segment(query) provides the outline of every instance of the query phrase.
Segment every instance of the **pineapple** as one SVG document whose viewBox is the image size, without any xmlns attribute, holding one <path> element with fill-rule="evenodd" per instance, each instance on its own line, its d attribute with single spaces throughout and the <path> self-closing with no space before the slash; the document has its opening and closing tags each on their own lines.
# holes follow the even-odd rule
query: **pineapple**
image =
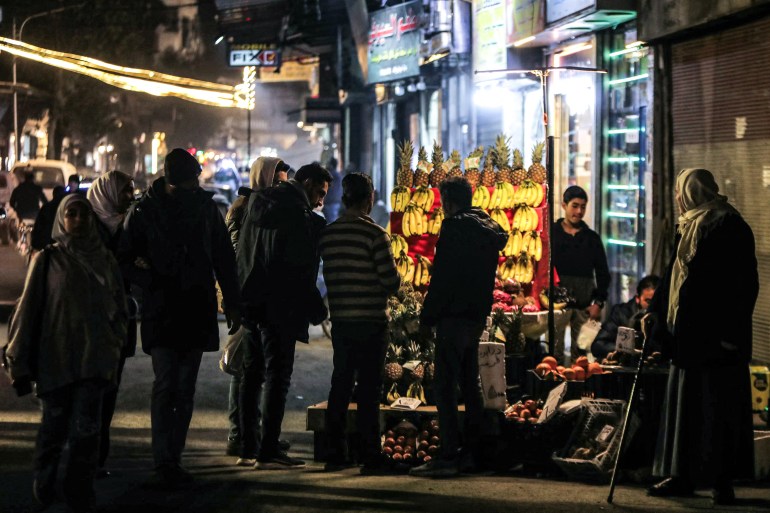
<svg viewBox="0 0 770 513">
<path fill-rule="evenodd" d="M 433 381 L 435 374 L 435 345 L 433 341 L 429 341 L 426 348 L 424 352 L 425 366 L 425 380 L 429 382 Z"/>
<path fill-rule="evenodd" d="M 427 157 L 427 153 L 423 147 L 421 147 L 418 154 L 418 160 L 417 167 L 414 178 L 414 187 L 428 187 L 430 180 L 430 171 Z"/>
<path fill-rule="evenodd" d="M 482 186 L 489 187 L 493 187 L 497 179 L 496 174 L 493 167 L 493 150 L 490 146 L 485 161 L 484 168 L 481 174 L 480 178 Z"/>
<path fill-rule="evenodd" d="M 478 186 L 480 179 L 480 172 L 478 168 L 478 164 L 468 164 L 479 162 L 484 153 L 482 146 L 479 146 L 470 153 L 469 157 L 466 161 L 466 166 L 465 177 L 472 187 Z"/>
<path fill-rule="evenodd" d="M 399 361 L 401 356 L 402 350 L 400 347 L 394 344 L 390 344 L 386 355 L 385 376 L 389 382 L 396 382 L 402 378 L 403 374 L 403 368 Z"/>
<path fill-rule="evenodd" d="M 415 365 L 410 376 L 412 381 L 420 381 L 424 378 L 425 372 L 424 365 L 421 360 L 422 356 L 419 346 L 415 341 L 411 341 L 407 346 L 407 361 L 419 361 L 420 363 Z"/>
<path fill-rule="evenodd" d="M 464 177 L 460 166 L 462 159 L 458 150 L 452 150 L 449 161 L 447 163 L 450 167 L 448 174 L 449 177 Z"/>
<path fill-rule="evenodd" d="M 434 139 L 432 155 L 432 171 L 430 174 L 430 185 L 433 187 L 437 187 L 444 181 L 447 176 L 447 172 L 444 163 L 443 149 Z"/>
<path fill-rule="evenodd" d="M 494 164 L 498 171 L 498 181 L 512 183 L 512 172 L 509 166 L 510 150 L 508 146 L 508 140 L 504 134 L 499 134 L 496 139 L 493 156 L 494 158 Z"/>
<path fill-rule="evenodd" d="M 409 188 L 413 186 L 414 174 L 411 169 L 411 162 L 414 150 L 412 142 L 409 140 L 404 140 L 402 144 L 398 147 L 400 164 L 396 179 L 397 185 Z"/>
<path fill-rule="evenodd" d="M 545 145 L 543 141 L 535 145 L 532 152 L 532 164 L 528 170 L 528 178 L 536 183 L 541 184 L 545 183 L 547 178 L 547 173 L 546 169 L 542 164 L 543 153 Z"/>
<path fill-rule="evenodd" d="M 522 153 L 519 149 L 515 149 L 513 153 L 513 162 L 512 181 L 513 185 L 519 186 L 527 177 L 527 172 L 524 166 L 524 161 Z"/>
</svg>

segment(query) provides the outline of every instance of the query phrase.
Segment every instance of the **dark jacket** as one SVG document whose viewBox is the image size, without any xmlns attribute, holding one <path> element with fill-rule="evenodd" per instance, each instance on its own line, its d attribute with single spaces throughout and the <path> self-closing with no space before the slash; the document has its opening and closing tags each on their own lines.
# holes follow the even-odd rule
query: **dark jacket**
<svg viewBox="0 0 770 513">
<path fill-rule="evenodd" d="M 746 365 L 750 362 L 752 353 L 752 317 L 759 287 L 753 231 L 739 215 L 727 215 L 707 233 L 700 240 L 694 257 L 689 264 L 689 272 L 679 292 L 679 309 L 673 333 L 667 328 L 667 317 L 672 266 L 669 265 L 650 305 L 649 311 L 656 317 L 652 337 L 662 348 L 663 353 L 679 368 L 697 368 L 733 365 Z M 726 301 L 719 301 L 718 297 L 725 285 L 724 279 L 728 279 L 737 286 Z M 680 241 L 677 235 L 676 244 Z"/>
<path fill-rule="evenodd" d="M 11 195 L 9 203 L 16 213 L 19 219 L 36 219 L 41 206 L 47 203 L 47 199 L 43 191 L 42 187 L 30 180 L 26 180 L 15 188 Z"/>
<path fill-rule="evenodd" d="M 155 181 L 142 198 L 132 206 L 127 215 L 118 250 L 118 258 L 125 277 L 142 288 L 142 347 L 147 354 L 155 346 L 208 351 L 217 351 L 219 347 L 219 334 L 215 280 L 219 282 L 225 303 L 238 305 L 240 301 L 233 250 L 221 215 L 211 193 L 200 189 L 172 197 L 165 192 L 165 178 L 161 177 Z M 151 270 L 143 270 L 133 265 L 137 256 L 149 260 Z"/>
<path fill-rule="evenodd" d="M 499 257 L 499 251 L 503 249 L 508 239 L 508 234 L 482 210 L 477 208 L 470 208 L 459 212 L 443 221 L 436 249 L 431 279 L 421 316 L 421 322 L 427 326 L 434 326 L 441 318 L 449 317 L 461 318 L 476 322 L 483 322 L 490 313 L 492 302 L 492 294 Z"/>
<path fill-rule="evenodd" d="M 31 244 L 32 248 L 39 251 L 49 245 L 54 243 L 52 236 L 52 232 L 58 207 L 65 195 L 64 193 L 57 196 L 54 196 L 52 200 L 41 207 L 35 220 L 31 235 Z"/>
<path fill-rule="evenodd" d="M 574 236 L 565 232 L 562 226 L 563 219 L 559 219 L 554 223 L 552 232 L 553 238 L 551 246 L 553 262 L 561 281 L 561 285 L 568 288 L 576 300 L 576 308 L 582 309 L 587 307 L 594 300 L 603 302 L 607 301 L 610 276 L 605 250 L 600 236 L 581 221 L 581 228 Z"/>
<path fill-rule="evenodd" d="M 320 234 L 325 225 L 324 219 L 313 211 L 301 185 L 293 180 L 250 194 L 248 210 L 240 231 L 237 255 L 238 276 L 240 281 L 240 289 L 246 308 L 246 315 L 257 322 L 275 325 L 300 341 L 308 342 L 308 323 L 318 324 L 326 318 L 327 312 L 316 284 L 319 265 L 319 242 Z"/>
<path fill-rule="evenodd" d="M 594 357 L 600 361 L 607 356 L 608 353 L 615 350 L 618 327 L 624 327 L 631 328 L 640 331 L 639 321 L 644 313 L 637 302 L 636 298 L 633 298 L 625 303 L 614 305 L 610 311 L 607 319 L 603 324 L 601 330 L 592 344 L 591 351 Z"/>
</svg>

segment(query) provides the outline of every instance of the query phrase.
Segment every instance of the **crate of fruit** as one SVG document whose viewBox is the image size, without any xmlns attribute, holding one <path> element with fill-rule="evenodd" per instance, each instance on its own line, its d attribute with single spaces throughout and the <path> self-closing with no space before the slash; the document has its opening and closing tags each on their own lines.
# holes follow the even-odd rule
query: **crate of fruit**
<svg viewBox="0 0 770 513">
<path fill-rule="evenodd" d="M 610 474 L 619 452 L 623 414 L 626 402 L 617 400 L 583 399 L 581 414 L 569 440 L 562 450 L 553 454 L 552 459 L 561 470 L 571 479 L 582 481 L 605 482 L 609 480 Z M 631 422 L 628 429 L 627 440 L 631 439 L 637 423 Z"/>
</svg>

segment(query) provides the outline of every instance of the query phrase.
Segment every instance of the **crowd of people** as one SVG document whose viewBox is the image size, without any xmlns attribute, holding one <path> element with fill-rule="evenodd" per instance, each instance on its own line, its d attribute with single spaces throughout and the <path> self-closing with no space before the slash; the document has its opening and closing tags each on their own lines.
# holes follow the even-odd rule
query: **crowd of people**
<svg viewBox="0 0 770 513">
<path fill-rule="evenodd" d="M 509 235 L 482 209 L 471 207 L 472 187 L 462 178 L 448 178 L 439 187 L 445 212 L 420 321 L 422 334 L 436 338 L 435 391 L 441 441 L 440 453 L 428 463 L 411 469 L 381 455 L 379 412 L 387 339 L 387 300 L 400 286 L 387 231 L 371 217 L 378 201 L 369 175 L 351 172 L 342 177 L 315 163 L 300 167 L 289 180 L 289 166 L 279 158 L 261 157 L 252 165 L 248 183 L 223 219 L 210 193 L 199 187 L 200 163 L 182 148 L 167 154 L 164 174 L 135 202 L 131 177 L 115 170 L 96 178 L 87 194 L 62 194 L 52 216 L 50 239 L 32 259 L 23 293 L 11 319 L 7 354 L 13 386 L 20 395 L 31 393 L 34 381 L 43 411 L 34 460 L 34 496 L 44 507 L 53 503 L 61 450 L 70 445 L 63 480 L 64 499 L 75 512 L 94 510 L 93 477 L 104 470 L 109 450 L 109 431 L 125 359 L 134 354 L 137 341 L 136 308 L 130 292 L 133 285 L 142 292 L 141 346 L 151 358 L 154 375 L 150 413 L 155 486 L 174 488 L 194 480 L 181 461 L 193 410 L 195 387 L 203 352 L 220 350 L 218 308 L 224 312 L 230 336 L 240 337 L 244 360 L 230 387 L 227 453 L 237 458 L 234 464 L 264 470 L 304 468 L 305 462 L 289 454 L 290 444 L 279 437 L 294 365 L 296 342 L 308 342 L 309 325 L 332 319 L 333 370 L 326 419 L 325 471 L 336 471 L 351 466 L 348 451 L 356 449 L 365 475 L 404 473 L 426 477 L 445 477 L 484 468 L 479 446 L 484 407 L 478 376 L 478 344 L 491 304 L 499 254 Z M 655 474 L 667 478 L 649 490 L 650 495 L 684 495 L 703 485 L 713 487 L 715 503 L 733 502 L 732 480 L 743 476 L 751 459 L 751 426 L 747 368 L 751 353 L 751 317 L 757 293 L 757 268 L 752 230 L 720 194 L 711 173 L 684 169 L 675 182 L 680 216 L 675 255 L 663 278 L 644 277 L 630 302 L 614 306 L 591 350 L 598 359 L 611 350 L 618 326 L 640 327 L 673 360 L 655 463 Z M 583 222 L 588 195 L 575 185 L 563 194 L 564 217 L 554 225 L 553 258 L 563 284 L 574 292 L 577 305 L 569 312 L 573 337 L 587 319 L 599 319 L 607 297 L 609 273 L 601 238 Z M 707 325 L 697 319 L 709 306 L 712 278 L 728 255 L 747 290 L 735 301 L 731 315 L 716 317 Z M 355 386 L 360 447 L 348 448 L 344 420 Z M 321 258 L 328 295 L 328 310 L 316 285 Z M 458 388 L 465 406 L 465 427 L 461 438 L 457 408 Z M 327 207 L 328 221 L 319 212 L 327 195 L 339 196 L 340 206 Z M 556 357 L 565 359 L 561 334 Z"/>
</svg>

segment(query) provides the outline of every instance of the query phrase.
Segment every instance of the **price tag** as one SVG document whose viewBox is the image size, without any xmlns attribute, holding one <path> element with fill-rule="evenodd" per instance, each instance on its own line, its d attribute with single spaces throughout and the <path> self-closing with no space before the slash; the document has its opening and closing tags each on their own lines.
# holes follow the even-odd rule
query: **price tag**
<svg viewBox="0 0 770 513">
<path fill-rule="evenodd" d="M 596 437 L 596 441 L 603 444 L 608 442 L 610 438 L 611 438 L 615 431 L 615 427 L 611 425 L 605 425 Z"/>
<path fill-rule="evenodd" d="M 625 327 L 619 327 L 616 339 L 616 351 L 628 354 L 635 354 L 636 331 L 634 329 Z"/>
</svg>

